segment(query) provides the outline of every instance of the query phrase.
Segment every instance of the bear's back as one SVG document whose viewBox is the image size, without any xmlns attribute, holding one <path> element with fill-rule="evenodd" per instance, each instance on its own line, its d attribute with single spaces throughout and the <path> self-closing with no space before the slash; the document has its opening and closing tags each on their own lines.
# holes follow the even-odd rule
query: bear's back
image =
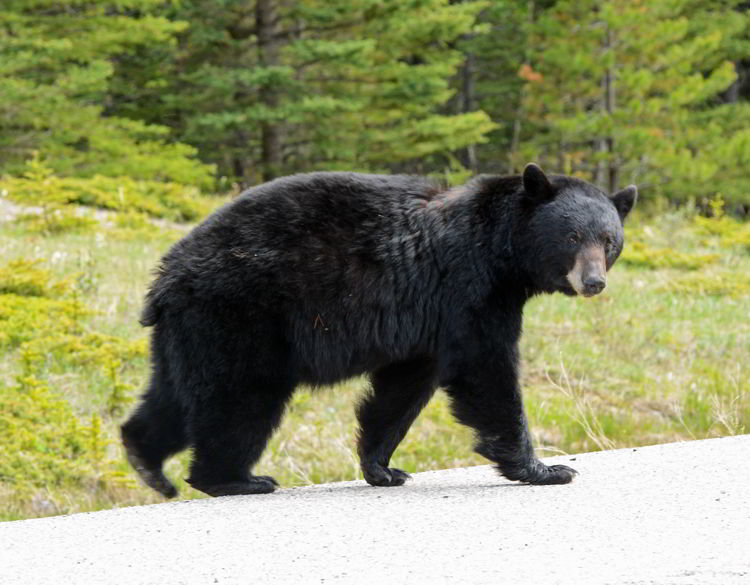
<svg viewBox="0 0 750 585">
<path fill-rule="evenodd" d="M 179 288 L 216 306 L 240 305 L 242 312 L 255 320 L 277 319 L 276 326 L 286 330 L 308 381 L 332 381 L 342 373 L 355 374 L 372 365 L 364 356 L 391 355 L 434 340 L 435 333 L 425 329 L 425 324 L 438 323 L 437 271 L 433 257 L 437 248 L 433 226 L 428 223 L 427 203 L 441 192 L 434 182 L 421 177 L 368 175 L 352 173 L 315 173 L 282 178 L 248 190 L 196 228 L 182 243 L 182 250 L 168 261 L 185 274 Z"/>
<path fill-rule="evenodd" d="M 381 175 L 346 172 L 320 172 L 294 175 L 278 179 L 249 189 L 241 194 L 235 202 L 233 211 L 254 213 L 268 219 L 274 219 L 283 212 L 286 220 L 295 220 L 299 218 L 315 218 L 321 228 L 331 221 L 348 222 L 360 222 L 375 218 L 379 215 L 392 216 L 435 197 L 441 190 L 440 186 L 427 178 L 408 175 Z"/>
</svg>

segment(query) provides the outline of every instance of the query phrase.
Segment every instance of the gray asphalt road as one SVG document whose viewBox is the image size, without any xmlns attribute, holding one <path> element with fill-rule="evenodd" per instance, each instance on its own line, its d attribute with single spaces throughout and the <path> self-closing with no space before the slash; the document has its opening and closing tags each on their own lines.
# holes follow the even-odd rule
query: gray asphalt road
<svg viewBox="0 0 750 585">
<path fill-rule="evenodd" d="M 377 583 L 600 584 L 727 585 L 750 584 L 750 435 L 545 459 L 577 467 L 581 474 L 571 485 L 530 487 L 507 483 L 486 466 L 418 474 L 403 488 L 372 488 L 359 481 L 283 490 L 269 496 L 244 496 L 170 503 L 94 513 L 0 524 L 0 584 L 116 584 Z"/>
</svg>

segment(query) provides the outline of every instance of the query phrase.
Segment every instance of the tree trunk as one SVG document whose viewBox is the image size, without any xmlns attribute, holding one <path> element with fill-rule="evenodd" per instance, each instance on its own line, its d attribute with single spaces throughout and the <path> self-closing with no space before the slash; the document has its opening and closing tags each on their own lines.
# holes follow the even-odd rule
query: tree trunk
<svg viewBox="0 0 750 585">
<path fill-rule="evenodd" d="M 721 94 L 721 98 L 724 103 L 736 103 L 742 100 L 747 100 L 750 96 L 749 85 L 750 77 L 749 73 L 750 69 L 750 64 L 746 61 L 738 61 L 734 63 L 737 78 L 734 83 Z"/>
<path fill-rule="evenodd" d="M 613 193 L 617 190 L 619 179 L 619 164 L 615 150 L 615 139 L 611 134 L 607 138 L 607 152 L 609 153 L 608 174 L 608 192 Z M 607 111 L 612 119 L 614 115 L 616 106 L 615 81 L 615 69 L 614 64 L 608 68 L 605 76 L 606 98 Z M 607 41 L 610 52 L 614 50 L 611 31 L 607 32 Z"/>
<path fill-rule="evenodd" d="M 238 183 L 240 190 L 244 190 L 248 186 L 246 181 L 245 172 L 245 163 L 246 157 L 236 155 L 232 157 L 231 162 L 234 175 Z"/>
<path fill-rule="evenodd" d="M 461 69 L 461 86 L 462 90 L 461 101 L 461 109 L 462 113 L 474 112 L 475 106 L 475 61 L 474 57 L 471 53 L 467 53 L 465 61 Z M 470 144 L 464 149 L 463 156 L 463 164 L 466 168 L 476 172 L 477 168 L 476 148 L 474 144 Z"/>
<path fill-rule="evenodd" d="M 258 53 L 259 67 L 264 68 L 279 65 L 279 52 L 277 3 L 273 0 L 256 0 L 256 28 L 258 44 Z M 260 123 L 261 135 L 261 173 L 264 181 L 268 181 L 282 174 L 283 154 L 283 129 L 280 121 L 268 120 Z M 260 101 L 270 110 L 278 109 L 280 102 L 280 95 L 278 89 L 269 84 L 260 89 Z"/>
<path fill-rule="evenodd" d="M 611 133 L 609 135 L 600 139 L 597 146 L 599 152 L 607 155 L 605 160 L 600 161 L 597 166 L 596 179 L 596 184 L 612 193 L 616 191 L 619 181 L 619 164 L 615 152 L 615 140 Z M 614 64 L 606 69 L 602 82 L 603 100 L 603 108 L 608 114 L 611 119 L 614 114 L 616 107 L 615 80 L 615 68 Z M 614 51 L 613 34 L 608 28 L 606 37 L 605 52 Z"/>
<path fill-rule="evenodd" d="M 513 174 L 515 167 L 515 155 L 519 145 L 520 140 L 523 111 L 526 89 L 527 84 L 524 84 L 519 91 L 517 106 L 513 122 L 513 127 L 510 146 L 508 154 L 508 161 L 507 174 Z M 527 4 L 527 23 L 529 27 L 533 25 L 535 12 L 535 4 L 534 0 L 530 0 Z M 529 57 L 528 34 L 525 43 L 523 65 L 529 65 L 530 61 Z"/>
</svg>

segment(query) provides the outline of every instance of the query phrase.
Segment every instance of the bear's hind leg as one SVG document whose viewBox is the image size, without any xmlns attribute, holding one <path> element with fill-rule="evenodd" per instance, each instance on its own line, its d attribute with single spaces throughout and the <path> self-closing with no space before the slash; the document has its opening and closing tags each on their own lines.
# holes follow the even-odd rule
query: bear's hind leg
<svg viewBox="0 0 750 585">
<path fill-rule="evenodd" d="M 357 415 L 360 425 L 358 448 L 361 467 L 366 481 L 373 486 L 402 486 L 410 476 L 402 470 L 388 467 L 391 456 L 420 412 L 433 395 L 436 388 L 434 360 L 427 358 L 420 358 L 411 361 L 392 364 L 377 371 L 371 376 L 372 390 L 360 403 L 357 410 Z"/>
<path fill-rule="evenodd" d="M 187 418 L 187 436 L 193 452 L 188 481 L 193 488 L 212 496 L 267 493 L 272 492 L 278 484 L 272 478 L 252 475 L 250 470 L 260 457 L 273 430 L 278 426 L 286 403 L 291 396 L 297 381 L 294 367 L 291 361 L 283 321 L 265 313 L 249 313 L 250 303 L 243 297 L 242 305 L 234 305 L 221 298 L 209 302 L 191 302 L 169 317 L 172 328 L 172 343 L 169 347 L 176 382 L 190 406 Z"/>
<path fill-rule="evenodd" d="M 286 383 L 278 384 L 262 383 L 258 380 L 249 380 L 240 387 L 215 388 L 214 392 L 206 397 L 206 403 L 197 405 L 190 429 L 193 446 L 193 460 L 187 482 L 196 489 L 212 496 L 271 493 L 278 484 L 272 477 L 251 475 L 251 469 L 260 457 L 272 433 L 280 422 L 286 402 L 293 392 L 294 385 Z"/>
<path fill-rule="evenodd" d="M 173 484 L 167 479 L 162 470 L 163 461 L 171 455 L 180 451 L 187 447 L 183 409 L 176 399 L 167 381 L 155 373 L 149 387 L 136 411 L 121 427 L 121 436 L 129 462 L 146 484 L 166 497 L 171 498 L 177 495 L 177 491 Z"/>
</svg>

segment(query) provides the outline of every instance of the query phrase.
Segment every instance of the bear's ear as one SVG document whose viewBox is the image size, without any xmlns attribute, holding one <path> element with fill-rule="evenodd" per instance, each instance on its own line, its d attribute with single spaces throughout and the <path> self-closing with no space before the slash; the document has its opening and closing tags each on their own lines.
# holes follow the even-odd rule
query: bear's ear
<svg viewBox="0 0 750 585">
<path fill-rule="evenodd" d="M 637 189 L 635 185 L 631 185 L 611 196 L 610 199 L 616 208 L 620 218 L 623 223 L 625 219 L 633 207 L 637 199 Z"/>
<path fill-rule="evenodd" d="M 554 194 L 554 189 L 546 176 L 540 167 L 533 163 L 526 164 L 523 174 L 523 185 L 525 193 L 527 199 L 536 204 L 546 202 L 553 198 Z"/>
</svg>

